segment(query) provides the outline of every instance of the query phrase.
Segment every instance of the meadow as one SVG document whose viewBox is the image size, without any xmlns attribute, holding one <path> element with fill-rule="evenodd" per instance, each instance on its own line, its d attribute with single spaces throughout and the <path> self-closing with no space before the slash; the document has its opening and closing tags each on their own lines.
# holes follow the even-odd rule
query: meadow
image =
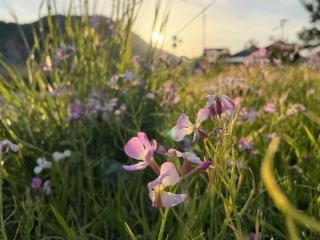
<svg viewBox="0 0 320 240">
<path fill-rule="evenodd" d="M 48 3 L 48 16 L 34 33 L 35 40 L 23 70 L 14 67 L 1 60 L 0 83 L 0 231 L 2 240 L 27 239 L 159 239 L 320 239 L 320 110 L 320 79 L 319 64 L 270 64 L 263 56 L 247 65 L 234 65 L 218 63 L 204 70 L 195 69 L 195 61 L 171 56 L 161 57 L 151 44 L 145 57 L 133 56 L 131 49 L 131 29 L 137 14 L 135 1 L 119 1 L 109 23 L 101 22 L 84 8 L 82 17 L 77 21 L 72 20 L 70 12 L 63 27 L 57 27 L 52 9 Z M 166 18 L 159 17 L 155 8 L 155 23 L 162 22 L 165 29 Z"/>
</svg>

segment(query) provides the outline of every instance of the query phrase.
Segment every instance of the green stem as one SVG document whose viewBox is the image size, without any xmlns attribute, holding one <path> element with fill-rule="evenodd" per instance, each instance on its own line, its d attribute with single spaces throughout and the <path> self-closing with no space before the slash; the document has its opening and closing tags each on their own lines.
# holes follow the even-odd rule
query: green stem
<svg viewBox="0 0 320 240">
<path fill-rule="evenodd" d="M 167 207 L 162 215 L 160 230 L 158 236 L 158 240 L 162 240 L 163 239 L 163 235 L 166 222 L 169 211 L 169 208 Z"/>
<path fill-rule="evenodd" d="M 7 240 L 8 239 L 6 234 L 4 221 L 3 210 L 3 191 L 2 187 L 3 183 L 3 179 L 2 172 L 3 174 L 1 162 L 2 162 L 2 157 L 0 153 L 0 217 L 1 229 L 1 233 L 3 240 Z"/>
</svg>

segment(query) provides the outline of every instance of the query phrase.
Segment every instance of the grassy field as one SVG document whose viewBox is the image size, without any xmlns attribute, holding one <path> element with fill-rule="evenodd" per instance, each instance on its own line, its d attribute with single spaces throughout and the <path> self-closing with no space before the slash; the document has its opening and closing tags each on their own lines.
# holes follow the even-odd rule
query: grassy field
<svg viewBox="0 0 320 240">
<path fill-rule="evenodd" d="M 35 33 L 36 41 L 24 70 L 20 72 L 2 61 L 0 80 L 0 141 L 0 223 L 1 239 L 196 239 L 320 239 L 320 174 L 320 71 L 305 65 L 265 65 L 253 64 L 252 66 L 217 64 L 202 72 L 194 70 L 194 60 L 159 59 L 151 47 L 145 59 L 130 55 L 130 32 L 137 9 L 130 1 L 124 1 L 123 14 L 115 13 L 113 25 L 96 22 L 85 13 L 81 21 L 67 21 L 63 36 L 48 14 L 49 34 Z M 106 25 L 111 33 L 109 38 L 105 36 Z M 155 21 L 162 21 L 155 13 Z"/>
</svg>

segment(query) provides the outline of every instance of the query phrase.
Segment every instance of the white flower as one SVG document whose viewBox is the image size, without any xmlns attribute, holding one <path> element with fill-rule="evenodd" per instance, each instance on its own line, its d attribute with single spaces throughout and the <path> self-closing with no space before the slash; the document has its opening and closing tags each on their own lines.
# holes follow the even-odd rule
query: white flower
<svg viewBox="0 0 320 240">
<path fill-rule="evenodd" d="M 37 161 L 36 160 L 38 167 L 37 165 L 34 169 L 34 173 L 38 175 L 39 174 L 40 174 L 43 169 L 51 168 L 52 164 L 52 162 L 48 161 L 44 158 L 38 158 Z"/>
<path fill-rule="evenodd" d="M 55 162 L 58 162 L 66 158 L 71 156 L 71 152 L 70 150 L 66 150 L 63 152 L 59 152 L 57 151 L 53 152 L 52 157 Z"/>
</svg>

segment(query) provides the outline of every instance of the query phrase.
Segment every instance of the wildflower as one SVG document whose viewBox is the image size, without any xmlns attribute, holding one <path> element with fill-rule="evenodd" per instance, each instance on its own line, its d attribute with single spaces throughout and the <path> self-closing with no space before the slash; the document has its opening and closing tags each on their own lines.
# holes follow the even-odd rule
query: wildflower
<svg viewBox="0 0 320 240">
<path fill-rule="evenodd" d="M 67 59 L 72 56 L 75 52 L 75 48 L 71 46 L 66 45 L 62 45 L 61 47 L 57 49 L 56 54 L 54 58 L 55 60 L 55 64 L 57 65 L 59 64 L 63 61 Z"/>
<path fill-rule="evenodd" d="M 205 98 L 207 98 L 207 103 L 205 107 L 209 109 L 210 113 L 210 116 L 213 118 L 221 117 L 221 114 L 230 110 L 231 111 L 233 111 L 235 108 L 235 102 L 230 98 L 224 95 L 209 95 Z"/>
<path fill-rule="evenodd" d="M 126 111 L 126 105 L 125 104 L 121 104 L 120 108 L 114 111 L 115 116 L 116 115 L 120 115 Z"/>
<path fill-rule="evenodd" d="M 52 162 L 48 161 L 44 158 L 39 158 L 35 161 L 37 162 L 37 166 L 34 169 L 34 173 L 38 175 L 43 169 L 51 168 L 52 164 Z"/>
<path fill-rule="evenodd" d="M 130 165 L 123 165 L 123 168 L 127 171 L 132 171 L 143 170 L 149 165 L 156 173 L 158 176 L 159 171 L 158 167 L 156 163 L 153 159 L 153 154 L 156 150 L 157 146 L 157 142 L 155 140 L 149 141 L 147 135 L 143 132 L 138 132 L 137 136 L 130 139 L 126 144 L 124 148 L 125 153 L 130 157 L 134 159 L 142 161 L 136 164 Z"/>
<path fill-rule="evenodd" d="M 238 142 L 238 148 L 240 152 L 247 151 L 252 151 L 254 149 L 254 145 L 252 140 L 248 138 L 244 137 L 241 137 Z"/>
<path fill-rule="evenodd" d="M 306 107 L 305 109 L 305 106 L 302 104 L 297 103 L 292 105 L 287 109 L 286 114 L 287 116 L 291 116 L 296 114 L 300 111 L 305 111 Z"/>
<path fill-rule="evenodd" d="M 51 96 L 56 97 L 58 97 L 63 94 L 66 93 L 67 89 L 64 87 L 59 87 L 57 88 L 53 90 L 52 89 Z"/>
<path fill-rule="evenodd" d="M 148 183 L 149 195 L 152 202 L 152 206 L 157 208 L 164 207 L 168 207 L 175 206 L 181 203 L 186 200 L 187 196 L 186 194 L 176 194 L 169 192 L 164 191 L 165 187 L 172 186 L 176 184 L 180 181 L 180 177 L 178 173 L 174 164 L 170 162 L 166 162 L 161 165 L 160 174 L 157 179 L 153 181 Z"/>
<path fill-rule="evenodd" d="M 270 114 L 275 112 L 276 110 L 276 105 L 273 103 L 267 103 L 263 108 L 263 109 L 265 112 Z"/>
<path fill-rule="evenodd" d="M 187 135 L 194 133 L 194 136 L 193 141 L 197 141 L 201 137 L 207 137 L 207 133 L 199 127 L 200 127 L 201 123 L 207 119 L 210 113 L 208 108 L 203 108 L 198 111 L 197 117 L 195 125 L 191 123 L 188 116 L 186 114 L 182 113 L 179 118 L 175 126 L 173 127 L 172 132 L 172 139 L 175 141 L 181 141 Z"/>
<path fill-rule="evenodd" d="M 119 76 L 117 75 L 115 75 L 111 77 L 109 81 L 107 81 L 106 86 L 114 90 L 118 90 L 119 88 L 118 84 Z"/>
<path fill-rule="evenodd" d="M 198 165 L 199 163 L 200 165 L 201 161 L 199 157 L 198 157 L 194 154 L 190 152 L 185 152 L 183 153 L 175 149 L 171 148 L 167 151 L 166 155 L 170 157 L 171 157 L 175 156 L 179 158 L 183 158 L 189 161 L 190 162 L 191 162 Z"/>
<path fill-rule="evenodd" d="M 46 180 L 43 185 L 43 190 L 45 195 L 48 195 L 52 192 L 50 184 L 50 180 Z"/>
<path fill-rule="evenodd" d="M 33 179 L 32 177 L 31 188 L 34 189 L 35 189 L 35 190 L 40 188 L 42 184 L 42 179 L 39 177 L 34 177 Z"/>
<path fill-rule="evenodd" d="M 65 150 L 64 152 L 60 152 L 56 151 L 52 153 L 52 157 L 55 162 L 58 162 L 66 158 L 71 156 L 71 151 L 69 150 Z"/>
<path fill-rule="evenodd" d="M 7 153 L 10 149 L 13 152 L 17 152 L 19 149 L 18 145 L 14 144 L 8 140 L 4 140 L 0 141 L 0 154 L 2 154 Z"/>
<path fill-rule="evenodd" d="M 85 110 L 84 106 L 80 103 L 74 103 L 70 106 L 69 113 L 69 120 L 74 121 L 74 120 L 78 120 L 84 115 L 85 111 Z"/>
<path fill-rule="evenodd" d="M 169 157 L 173 157 L 175 156 L 179 158 L 183 158 L 184 160 L 182 165 L 180 169 L 180 174 L 183 176 L 187 175 L 187 177 L 189 177 L 196 174 L 204 171 L 207 169 L 213 167 L 210 165 L 212 165 L 211 161 L 205 160 L 207 161 L 201 161 L 199 157 L 198 157 L 194 154 L 190 152 L 185 152 L 183 153 L 175 149 L 171 148 L 170 148 L 166 154 Z M 191 171 L 189 171 L 190 166 L 190 162 L 198 166 Z"/>
<path fill-rule="evenodd" d="M 253 109 L 255 108 L 250 108 L 250 112 L 249 110 L 248 112 L 246 108 L 242 108 L 239 115 L 238 120 L 242 120 L 245 119 L 250 122 L 253 122 L 259 115 L 259 113 L 258 112 Z"/>
<path fill-rule="evenodd" d="M 266 65 L 270 62 L 267 58 L 267 51 L 265 48 L 261 48 L 251 54 L 245 58 L 244 63 L 244 65 L 248 68 L 257 65 L 260 67 L 264 67 Z"/>
</svg>

